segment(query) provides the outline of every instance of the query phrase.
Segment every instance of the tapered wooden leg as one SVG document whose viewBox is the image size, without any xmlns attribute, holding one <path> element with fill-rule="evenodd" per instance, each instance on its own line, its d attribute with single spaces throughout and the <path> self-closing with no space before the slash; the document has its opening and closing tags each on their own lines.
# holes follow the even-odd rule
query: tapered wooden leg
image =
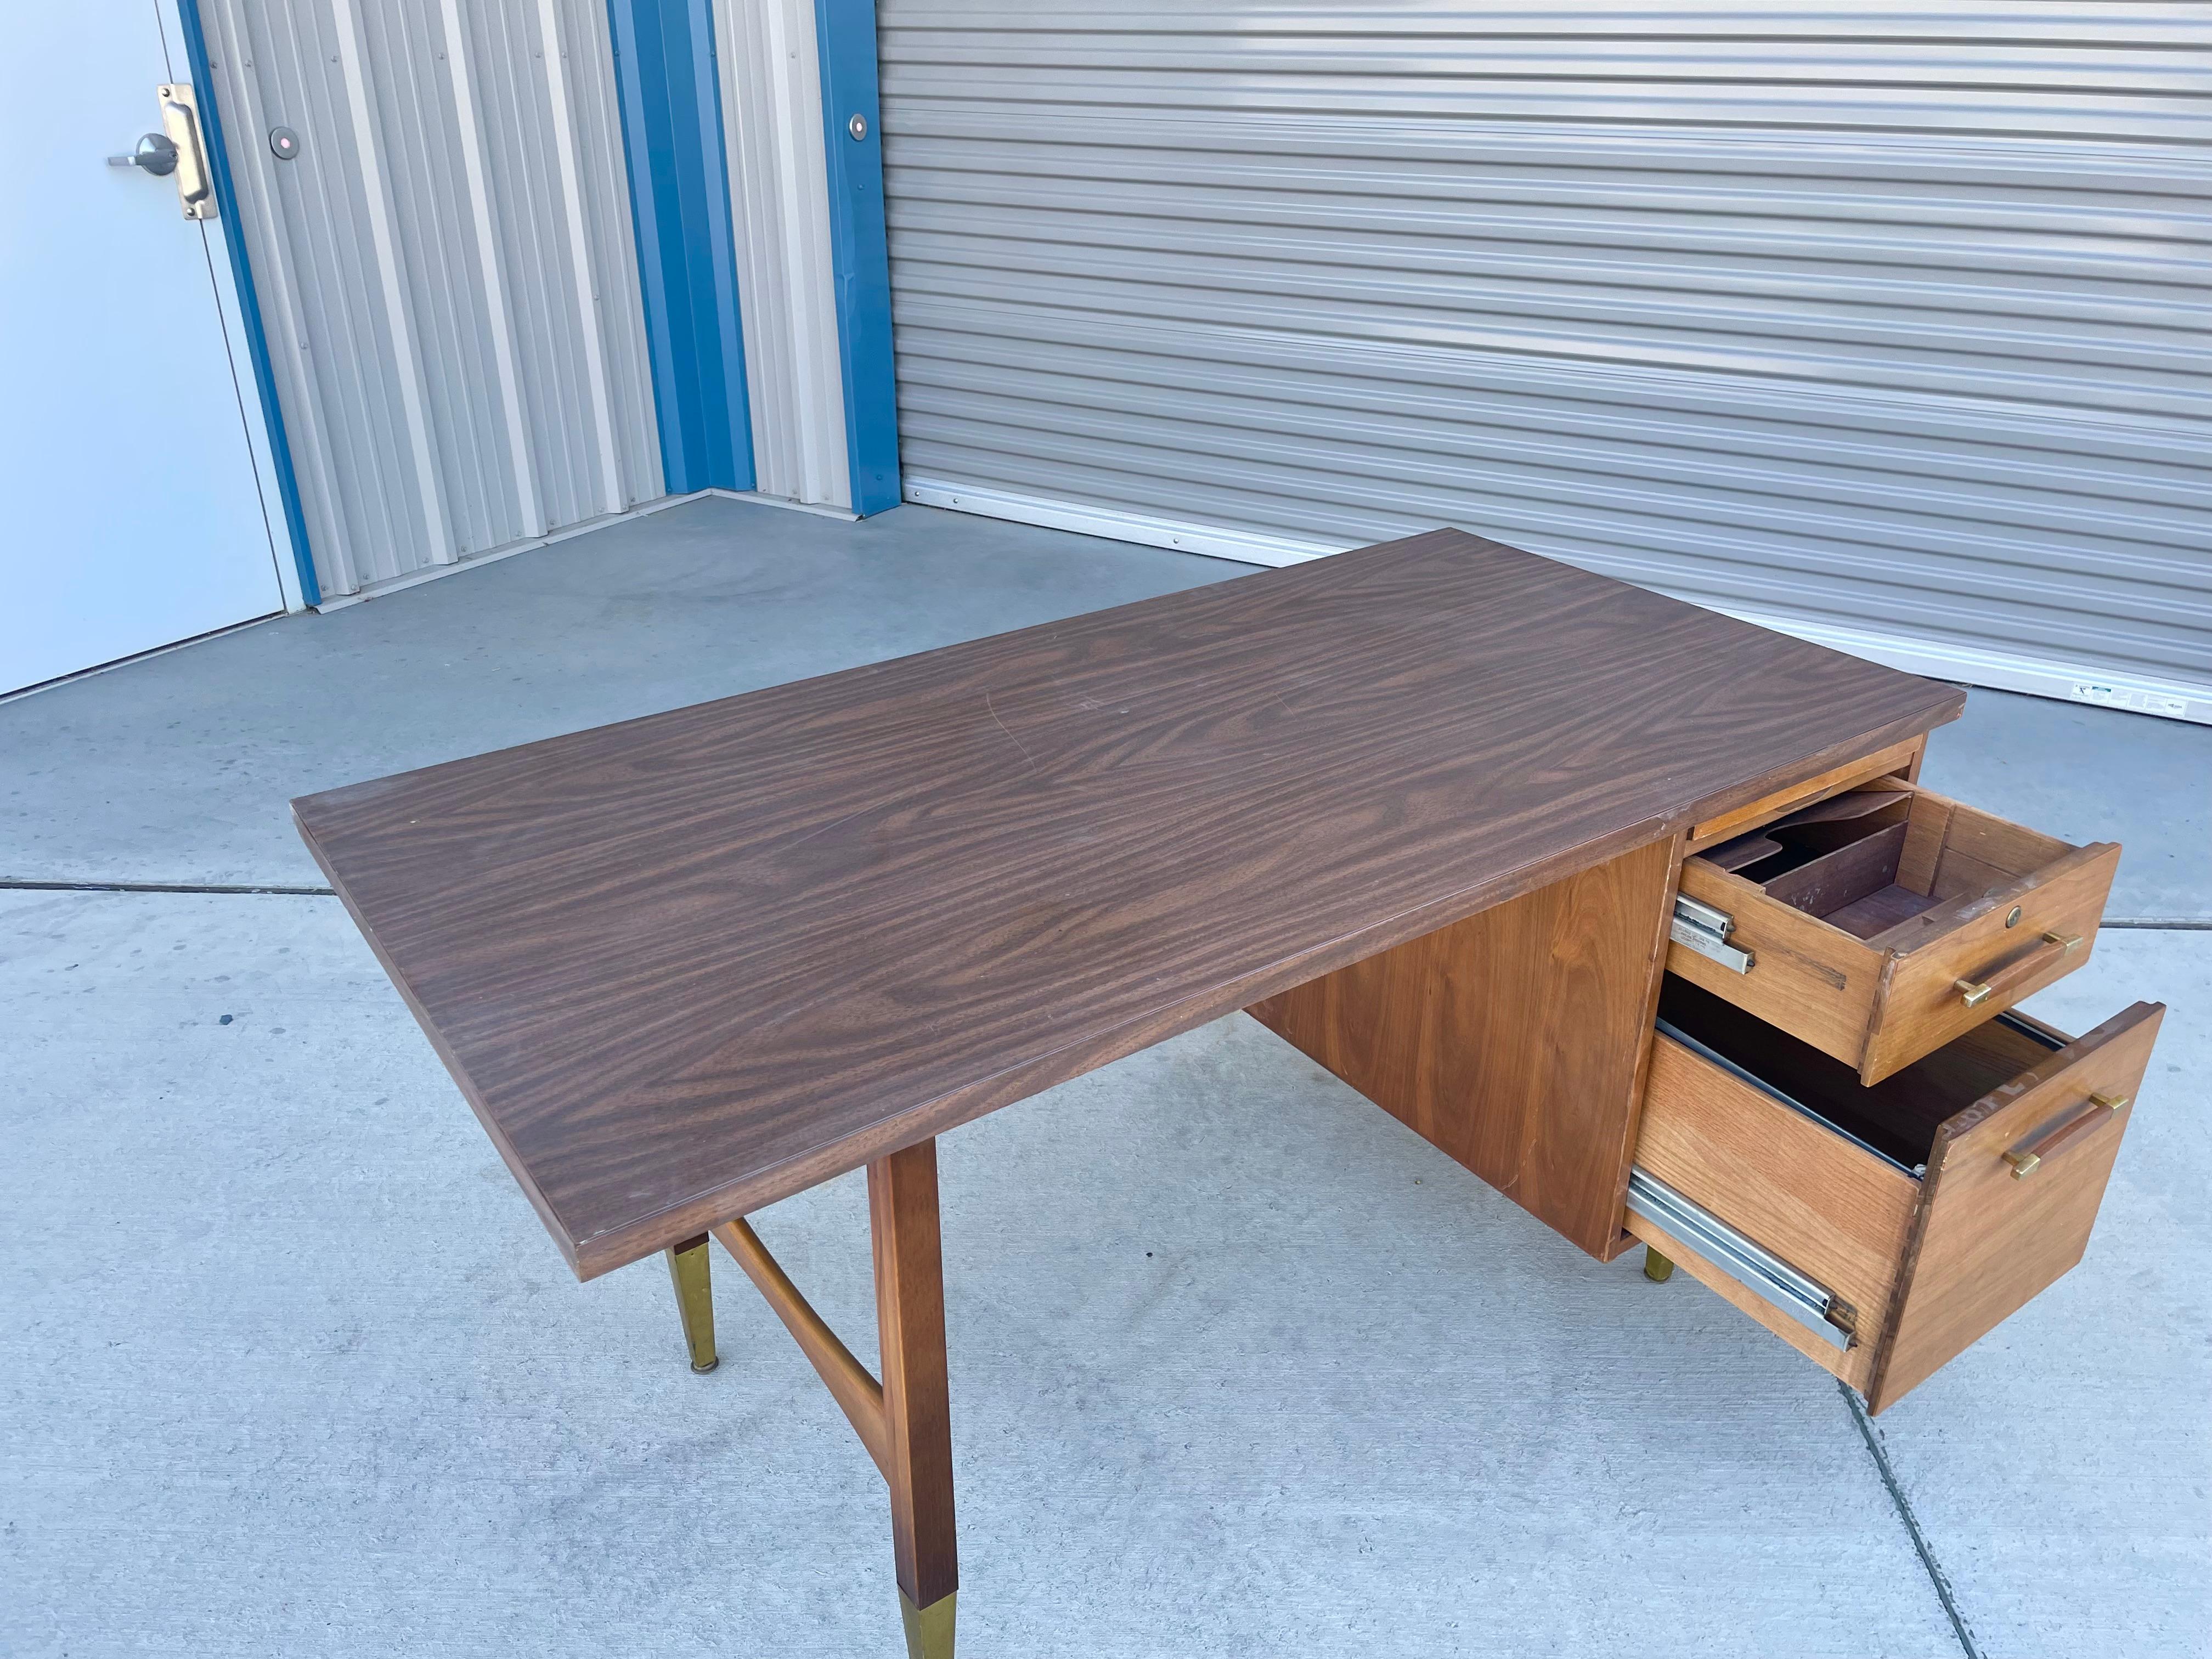
<svg viewBox="0 0 2212 1659">
<path fill-rule="evenodd" d="M 1673 1261 L 1653 1248 L 1646 1244 L 1643 1272 L 1647 1278 L 1654 1282 L 1662 1283 L 1670 1279 L 1674 1268 Z"/>
<path fill-rule="evenodd" d="M 665 1251 L 692 1370 L 702 1374 L 714 1370 L 718 1363 L 714 1334 L 708 1235 L 702 1235 Z"/>
<path fill-rule="evenodd" d="M 895 1550 L 909 1659 L 952 1659 L 957 1572 L 946 1346 L 936 1164 L 933 1139 L 869 1164 L 868 1177 L 881 1356 L 881 1374 Z"/>
</svg>

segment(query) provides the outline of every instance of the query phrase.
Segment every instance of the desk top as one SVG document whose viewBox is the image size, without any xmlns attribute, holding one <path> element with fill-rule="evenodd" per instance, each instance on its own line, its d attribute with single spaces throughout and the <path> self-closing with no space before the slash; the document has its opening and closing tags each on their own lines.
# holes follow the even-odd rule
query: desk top
<svg viewBox="0 0 2212 1659">
<path fill-rule="evenodd" d="M 580 1277 L 594 1276 L 844 1170 L 1765 792 L 1954 718 L 1962 693 L 1454 531 L 1437 533 L 321 793 L 294 803 L 301 830 Z"/>
</svg>

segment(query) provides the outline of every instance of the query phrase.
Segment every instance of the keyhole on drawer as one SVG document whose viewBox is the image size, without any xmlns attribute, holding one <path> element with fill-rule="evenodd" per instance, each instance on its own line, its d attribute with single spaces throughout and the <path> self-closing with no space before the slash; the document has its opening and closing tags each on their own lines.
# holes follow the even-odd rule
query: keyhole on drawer
<svg viewBox="0 0 2212 1659">
<path fill-rule="evenodd" d="M 2006 916 L 2004 926 L 2008 928 L 2014 927 L 2021 920 L 2022 907 L 2015 904 Z"/>
</svg>

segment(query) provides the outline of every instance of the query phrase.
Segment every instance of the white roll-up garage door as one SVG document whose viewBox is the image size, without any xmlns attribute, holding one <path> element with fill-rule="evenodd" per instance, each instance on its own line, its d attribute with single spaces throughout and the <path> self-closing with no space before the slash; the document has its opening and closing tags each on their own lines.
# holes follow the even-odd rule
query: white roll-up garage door
<svg viewBox="0 0 2212 1659">
<path fill-rule="evenodd" d="M 1695 9 L 1570 0 L 1546 9 L 1209 3 L 1133 9 L 1042 0 L 993 7 L 883 0 L 880 41 L 903 461 L 910 498 L 1273 562 L 1449 523 L 1925 672 L 2212 720 L 2212 5 L 1960 1 L 1939 9 L 1888 0 L 1814 10 L 1761 0 Z"/>
</svg>

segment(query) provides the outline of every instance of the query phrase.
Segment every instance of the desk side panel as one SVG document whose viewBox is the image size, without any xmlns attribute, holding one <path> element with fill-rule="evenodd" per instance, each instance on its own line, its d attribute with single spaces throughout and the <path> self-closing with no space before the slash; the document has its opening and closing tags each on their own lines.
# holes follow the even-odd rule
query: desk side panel
<svg viewBox="0 0 2212 1659">
<path fill-rule="evenodd" d="M 1586 1251 L 1608 1260 L 1621 1249 L 1624 1201 L 1682 842 L 1677 836 L 1650 843 L 1252 1006 L 1251 1015 Z"/>
</svg>

